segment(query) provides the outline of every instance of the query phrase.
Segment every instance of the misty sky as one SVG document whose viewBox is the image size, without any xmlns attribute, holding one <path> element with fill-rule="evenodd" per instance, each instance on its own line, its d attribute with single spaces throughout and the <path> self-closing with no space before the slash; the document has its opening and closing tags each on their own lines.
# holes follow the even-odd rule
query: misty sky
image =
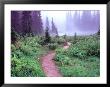
<svg viewBox="0 0 110 87">
<path fill-rule="evenodd" d="M 45 29 L 45 27 L 46 17 L 48 17 L 50 25 L 51 28 L 51 21 L 53 17 L 53 20 L 58 30 L 59 35 L 63 35 L 65 34 L 70 35 L 74 35 L 75 32 L 80 35 L 80 34 L 82 35 L 89 34 L 93 34 L 97 32 L 99 28 L 100 24 L 100 18 L 99 11 L 77 11 L 77 14 L 75 13 L 76 11 L 41 11 L 42 21 L 43 19 L 43 25 Z M 82 14 L 86 13 L 85 14 L 85 15 Z"/>
</svg>

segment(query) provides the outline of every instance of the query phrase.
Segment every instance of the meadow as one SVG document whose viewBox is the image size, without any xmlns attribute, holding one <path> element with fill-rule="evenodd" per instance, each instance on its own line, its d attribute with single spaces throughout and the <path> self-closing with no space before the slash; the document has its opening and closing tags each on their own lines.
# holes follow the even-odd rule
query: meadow
<svg viewBox="0 0 110 87">
<path fill-rule="evenodd" d="M 43 71 L 40 60 L 43 55 L 48 54 L 48 52 L 52 50 L 56 52 L 55 57 L 53 60 L 58 68 L 63 77 L 95 77 L 100 76 L 100 36 L 96 34 L 93 35 L 83 36 L 74 35 L 76 36 L 65 36 L 67 35 L 61 36 L 51 37 L 51 39 L 49 43 L 45 43 L 45 37 L 43 36 L 27 36 L 23 37 L 21 36 L 17 36 L 17 39 L 15 44 L 11 44 L 11 76 L 14 77 L 45 77 L 44 71 Z M 65 41 L 71 43 L 70 47 L 67 49 L 63 49 L 63 48 Z"/>
<path fill-rule="evenodd" d="M 95 77 L 100 76 L 100 43 L 99 36 L 95 35 L 91 36 L 89 36 L 77 37 L 75 42 L 75 40 L 74 40 L 70 43 L 72 43 L 70 47 L 68 48 L 70 49 L 65 50 L 61 48 L 57 48 L 56 51 L 56 57 L 55 59 L 56 63 L 59 67 L 59 69 L 63 76 L 68 77 Z"/>
</svg>

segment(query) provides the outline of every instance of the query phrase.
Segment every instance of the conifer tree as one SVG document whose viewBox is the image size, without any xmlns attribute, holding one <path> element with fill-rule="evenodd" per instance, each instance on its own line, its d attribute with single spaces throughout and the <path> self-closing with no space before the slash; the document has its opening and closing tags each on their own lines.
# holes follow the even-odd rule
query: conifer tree
<svg viewBox="0 0 110 87">
<path fill-rule="evenodd" d="M 17 11 L 11 11 L 11 27 L 12 27 L 14 31 L 19 32 L 19 25 L 20 27 L 19 20 L 20 22 L 19 16 L 19 12 Z"/>
<path fill-rule="evenodd" d="M 19 12 L 17 11 L 11 11 L 11 43 L 14 44 L 16 42 L 17 38 L 16 34 L 19 33 L 20 26 L 19 21 L 20 21 L 19 16 Z"/>
<path fill-rule="evenodd" d="M 31 12 L 32 11 L 23 11 L 22 14 L 22 25 L 23 35 L 30 35 L 32 32 L 31 25 L 32 25 Z"/>
<path fill-rule="evenodd" d="M 49 32 L 49 24 L 48 17 L 46 17 L 46 25 L 45 38 L 45 43 L 49 43 L 51 40 L 51 38 Z"/>
<path fill-rule="evenodd" d="M 39 11 L 33 11 L 32 14 L 32 30 L 35 35 L 44 35 L 43 25 L 41 17 L 41 12 Z"/>
<path fill-rule="evenodd" d="M 77 33 L 75 31 L 74 38 L 74 43 L 73 41 L 74 45 L 77 41 Z"/>
<path fill-rule="evenodd" d="M 53 17 L 52 19 L 52 23 L 51 21 L 52 27 L 52 32 L 53 36 L 58 36 L 58 32 L 54 22 L 53 21 Z"/>
</svg>

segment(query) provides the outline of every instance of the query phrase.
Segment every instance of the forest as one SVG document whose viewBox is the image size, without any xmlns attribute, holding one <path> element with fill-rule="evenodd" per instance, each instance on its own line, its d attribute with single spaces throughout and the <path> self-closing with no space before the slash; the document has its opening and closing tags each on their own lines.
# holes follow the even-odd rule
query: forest
<svg viewBox="0 0 110 87">
<path fill-rule="evenodd" d="M 39 11 L 11 11 L 11 76 L 14 77 L 99 77 L 100 75 L 100 15 L 99 11 L 87 11 L 83 10 L 85 11 L 74 11 L 74 13 L 71 12 L 73 11 L 65 11 L 62 16 L 62 14 L 58 12 L 50 17 L 46 12 L 50 12 L 48 11 L 43 11 L 45 12 Z M 59 18 L 58 16 L 59 13 Z"/>
</svg>

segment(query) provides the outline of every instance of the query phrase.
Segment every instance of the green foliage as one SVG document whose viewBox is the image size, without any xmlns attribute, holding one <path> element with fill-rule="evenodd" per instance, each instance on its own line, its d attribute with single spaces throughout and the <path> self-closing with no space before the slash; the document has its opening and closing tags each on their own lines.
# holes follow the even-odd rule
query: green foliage
<svg viewBox="0 0 110 87">
<path fill-rule="evenodd" d="M 74 36 L 73 43 L 74 45 L 77 41 L 77 34 L 75 33 Z"/>
<path fill-rule="evenodd" d="M 79 41 L 75 44 L 71 45 L 71 46 L 68 50 L 68 55 L 73 56 L 79 57 L 80 58 L 84 58 L 88 56 L 98 56 L 99 58 L 100 52 L 100 42 L 96 37 L 92 36 L 91 37 L 87 37 L 82 40 Z"/>
<path fill-rule="evenodd" d="M 56 43 L 49 43 L 48 45 L 49 49 L 54 50 L 58 47 L 58 44 Z"/>
<path fill-rule="evenodd" d="M 54 51 L 56 51 L 56 54 L 63 54 L 65 50 L 62 48 L 58 48 Z"/>
<path fill-rule="evenodd" d="M 68 50 L 67 50 L 63 48 L 58 48 L 54 51 L 56 51 L 56 54 L 60 54 L 68 56 Z"/>
<path fill-rule="evenodd" d="M 50 43 L 51 41 L 51 39 L 48 29 L 46 29 L 45 36 L 45 43 Z"/>
<path fill-rule="evenodd" d="M 100 41 L 99 36 L 95 35 L 90 35 L 92 36 L 77 36 L 77 40 L 76 43 L 72 43 L 70 47 L 67 49 L 66 50 L 62 48 L 58 48 L 54 51 L 56 51 L 56 55 L 55 59 L 56 63 L 59 67 L 61 74 L 66 77 L 95 77 L 100 76 L 100 58 L 99 60 L 100 56 L 99 57 L 100 53 Z M 70 39 L 70 37 L 66 37 L 72 42 L 74 42 L 74 37 Z"/>
<path fill-rule="evenodd" d="M 18 58 L 21 58 L 22 56 L 30 57 L 31 58 L 39 57 L 41 54 L 45 52 L 45 50 L 43 50 L 44 49 L 40 44 L 37 43 L 38 41 L 37 41 L 37 37 L 27 37 L 28 38 L 22 39 L 17 42 L 16 51 L 14 51 L 12 46 L 12 55 L 15 54 L 18 56 Z M 17 48 L 17 46 L 20 46 Z M 13 45 L 12 45 L 13 46 Z"/>
<path fill-rule="evenodd" d="M 56 51 L 56 54 L 55 61 L 59 62 L 63 65 L 68 64 L 66 65 L 70 64 L 70 59 L 67 54 L 68 51 L 62 48 L 58 48 L 54 51 Z"/>
<path fill-rule="evenodd" d="M 66 40 L 62 37 L 61 37 L 56 40 L 58 44 L 63 44 L 65 41 Z"/>
<path fill-rule="evenodd" d="M 16 48 L 14 44 L 11 44 L 11 50 L 16 51 L 17 48 Z"/>
<path fill-rule="evenodd" d="M 51 37 L 51 43 L 56 43 L 60 45 L 64 43 L 65 41 L 66 40 L 62 37 L 57 37 L 59 38 L 53 37 Z"/>
<path fill-rule="evenodd" d="M 40 76 L 44 76 L 44 74 L 41 69 L 41 67 L 38 61 L 38 60 L 31 59 L 29 58 L 25 58 L 17 59 L 16 57 L 12 57 L 11 60 L 11 76 L 16 77 L 31 77 Z"/>
<path fill-rule="evenodd" d="M 17 42 L 14 46 L 14 44 L 11 45 L 11 76 L 22 77 L 27 77 L 44 76 L 44 74 L 42 70 L 41 66 L 39 62 L 39 57 L 44 54 L 46 53 L 47 49 L 44 48 L 46 47 L 43 47 L 39 44 L 38 43 L 40 39 L 36 36 L 34 37 L 24 37 L 23 39 L 23 37 L 18 41 Z"/>
<path fill-rule="evenodd" d="M 45 37 L 40 37 L 40 40 L 39 38 L 38 42 L 40 45 L 45 45 Z"/>
<path fill-rule="evenodd" d="M 60 70 L 63 75 L 63 76 L 68 77 L 96 77 L 100 75 L 100 67 L 99 63 L 100 65 L 99 58 L 94 58 L 90 57 L 92 58 L 88 58 L 88 60 L 84 61 L 86 60 L 81 60 L 77 58 L 71 59 L 70 62 L 71 60 L 71 65 L 66 66 L 68 65 L 62 65 L 64 66 L 60 65 L 59 68 Z M 92 60 L 94 61 L 91 61 Z"/>
<path fill-rule="evenodd" d="M 45 42 L 46 38 L 41 36 L 29 36 L 19 37 L 18 35 L 18 41 L 16 41 L 16 44 L 12 44 L 11 47 L 11 76 L 16 77 L 35 77 L 35 76 L 39 77 L 44 76 L 39 60 L 39 57 L 44 54 L 48 52 L 48 50 L 55 50 L 56 52 L 55 59 L 54 59 L 60 70 L 63 76 L 67 77 L 71 76 L 82 77 L 90 77 L 99 76 L 100 74 L 100 39 L 99 35 L 93 35 L 89 36 L 77 36 L 76 40 L 74 35 L 74 37 L 70 36 L 66 36 L 66 40 L 72 43 L 70 47 L 68 49 L 64 49 L 61 47 L 65 41 L 64 37 L 63 36 L 57 37 L 51 37 L 51 41 L 50 41 L 45 44 Z"/>
<path fill-rule="evenodd" d="M 51 37 L 51 42 L 49 43 L 57 43 L 57 39 L 59 39 L 55 37 Z"/>
<path fill-rule="evenodd" d="M 55 60 L 56 61 L 60 62 L 62 65 L 66 65 L 67 63 L 67 65 L 70 64 L 70 60 L 68 56 L 60 54 L 57 54 Z"/>
<path fill-rule="evenodd" d="M 16 33 L 13 27 L 11 29 L 11 43 L 14 44 L 15 43 L 17 39 L 17 34 L 18 36 L 17 31 Z"/>
</svg>

